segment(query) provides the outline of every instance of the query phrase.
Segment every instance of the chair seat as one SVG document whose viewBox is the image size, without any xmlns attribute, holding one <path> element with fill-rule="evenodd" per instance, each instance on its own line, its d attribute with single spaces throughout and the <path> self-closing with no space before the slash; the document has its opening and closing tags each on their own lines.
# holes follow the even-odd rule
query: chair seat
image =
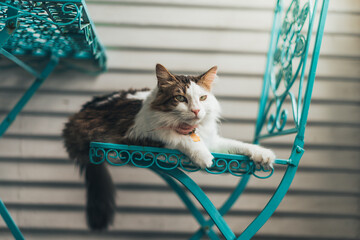
<svg viewBox="0 0 360 240">
<path fill-rule="evenodd" d="M 95 164 L 100 164 L 105 161 L 110 164 L 116 166 L 132 165 L 141 168 L 147 168 L 156 167 L 165 170 L 171 170 L 177 168 L 179 168 L 186 172 L 191 172 L 202 171 L 211 174 L 230 174 L 241 178 L 245 174 L 251 174 L 258 178 L 269 178 L 273 173 L 275 169 L 265 169 L 261 166 L 256 165 L 248 156 L 240 155 L 217 153 L 211 153 L 214 156 L 213 165 L 209 168 L 202 169 L 194 164 L 192 162 L 188 157 L 179 151 L 174 149 L 173 149 L 139 146 L 116 144 L 110 143 L 92 142 L 90 145 L 90 161 Z"/>
</svg>

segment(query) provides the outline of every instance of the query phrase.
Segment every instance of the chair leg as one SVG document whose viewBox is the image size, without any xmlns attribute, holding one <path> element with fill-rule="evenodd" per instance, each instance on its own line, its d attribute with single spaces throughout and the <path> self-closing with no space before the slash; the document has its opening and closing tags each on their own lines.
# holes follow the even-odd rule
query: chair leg
<svg viewBox="0 0 360 240">
<path fill-rule="evenodd" d="M 175 169 L 163 171 L 159 169 L 160 172 L 167 174 L 179 181 L 182 184 L 190 191 L 203 207 L 222 234 L 227 240 L 232 240 L 236 238 L 235 234 L 232 231 L 219 212 L 213 204 L 199 186 L 186 174 L 179 169 Z"/>
<path fill-rule="evenodd" d="M 293 164 L 288 166 L 284 175 L 278 187 L 270 200 L 262 211 L 246 229 L 242 233 L 237 240 L 247 240 L 252 238 L 257 232 L 266 222 L 271 216 L 275 211 L 284 197 L 288 190 L 293 180 L 298 167 L 298 164 L 305 150 L 300 146 L 304 146 L 302 140 L 296 139 L 295 144 L 293 145 L 298 146 L 294 148 L 290 158 Z"/>
<path fill-rule="evenodd" d="M 167 183 L 177 194 L 200 225 L 201 227 L 198 231 L 202 234 L 200 235 L 207 234 L 211 240 L 217 240 L 221 239 L 218 236 L 211 227 L 214 223 L 211 221 L 206 221 L 206 220 L 203 215 L 200 211 L 194 204 L 182 188 L 171 178 L 160 171 L 156 168 L 150 168 L 167 182 Z"/>
<path fill-rule="evenodd" d="M 251 175 L 244 175 L 232 193 L 227 200 L 219 209 L 219 213 L 223 216 L 228 212 L 239 197 L 243 192 L 244 191 L 247 184 Z M 191 240 L 196 240 L 201 239 L 204 233 L 201 228 L 198 231 L 194 233 L 190 239 Z M 206 223 L 208 226 L 212 227 L 214 223 L 214 222 L 209 219 Z"/>
<path fill-rule="evenodd" d="M 23 240 L 25 239 L 22 234 L 18 227 L 12 218 L 2 200 L 0 198 L 0 214 L 4 220 L 6 224 L 10 230 L 12 234 L 16 240 Z"/>
<path fill-rule="evenodd" d="M 252 238 L 257 232 L 266 222 L 271 216 L 275 211 L 287 192 L 291 184 L 296 172 L 297 168 L 297 166 L 288 166 L 288 167 L 284 176 L 279 186 L 275 192 L 273 196 L 265 207 L 262 211 L 255 219 L 244 231 L 239 237 L 237 240 L 248 240 Z"/>
<path fill-rule="evenodd" d="M 11 124 L 15 119 L 16 117 L 26 104 L 31 98 L 41 85 L 54 69 L 56 67 L 59 60 L 58 57 L 53 55 L 50 60 L 49 62 L 40 75 L 34 82 L 21 98 L 10 112 L 1 123 L 0 126 L 0 138 L 6 131 Z"/>
</svg>

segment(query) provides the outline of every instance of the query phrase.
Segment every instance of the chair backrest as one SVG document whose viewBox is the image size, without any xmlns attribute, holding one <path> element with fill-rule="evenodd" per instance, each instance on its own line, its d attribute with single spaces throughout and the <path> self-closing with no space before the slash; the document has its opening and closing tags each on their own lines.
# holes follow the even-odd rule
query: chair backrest
<svg viewBox="0 0 360 240">
<path fill-rule="evenodd" d="M 320 9 L 320 17 L 317 21 L 315 17 L 318 9 L 320 0 L 278 0 L 276 5 L 274 19 L 270 41 L 270 46 L 266 66 L 258 116 L 256 126 L 254 142 L 257 143 L 263 139 L 281 135 L 292 134 L 296 135 L 293 147 L 293 151 L 298 146 L 303 147 L 305 130 L 317 65 L 324 28 L 329 0 L 323 0 Z M 312 59 L 308 61 L 309 50 L 312 43 L 311 38 L 314 31 L 316 31 L 315 42 L 312 53 Z M 317 22 L 317 28 L 314 29 L 315 22 Z M 288 120 L 292 117 L 293 121 Z"/>
</svg>

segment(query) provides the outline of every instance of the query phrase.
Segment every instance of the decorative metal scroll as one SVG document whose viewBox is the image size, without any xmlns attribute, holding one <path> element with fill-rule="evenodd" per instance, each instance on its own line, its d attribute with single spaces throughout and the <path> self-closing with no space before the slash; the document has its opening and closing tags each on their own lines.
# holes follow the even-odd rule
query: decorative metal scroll
<svg viewBox="0 0 360 240">
<path fill-rule="evenodd" d="M 264 112 L 260 116 L 263 120 L 261 127 L 265 124 L 267 132 L 257 137 L 259 138 L 297 132 L 301 116 L 303 92 L 303 87 L 305 68 L 309 46 L 309 40 L 311 35 L 314 7 L 311 0 L 301 5 L 299 0 L 292 0 L 289 6 L 281 17 L 274 30 L 276 44 L 274 49 L 271 49 L 272 55 L 268 61 L 270 61 L 270 67 L 264 78 L 269 80 L 268 99 L 264 108 Z M 290 102 L 290 109 L 292 112 L 294 127 L 289 129 L 284 129 L 288 122 L 288 108 L 285 107 L 285 102 Z M 277 11 L 282 8 L 282 1 L 278 0 L 278 4 Z M 308 33 L 304 34 L 304 29 L 307 29 Z M 305 28 L 308 23 L 309 27 Z M 278 11 L 276 14 L 280 14 Z"/>
<path fill-rule="evenodd" d="M 90 146 L 90 161 L 94 164 L 100 164 L 106 162 L 114 166 L 132 165 L 136 167 L 143 168 L 157 167 L 163 170 L 170 170 L 175 168 L 179 168 L 187 172 L 195 172 L 201 170 L 198 166 L 194 165 L 187 156 L 176 150 L 148 147 L 132 146 L 106 143 L 92 142 Z M 258 178 L 269 178 L 273 173 L 275 169 L 265 169 L 261 166 L 257 166 L 254 162 L 247 157 L 242 155 L 236 155 L 213 153 L 214 158 L 213 165 L 209 168 L 203 170 L 212 174 L 218 174 L 229 173 L 235 176 L 240 177 L 246 174 L 251 174 Z"/>
<path fill-rule="evenodd" d="M 97 39 L 93 25 L 90 21 L 82 1 L 40 1 L 6 0 L 0 3 L 0 31 L 3 30 L 7 23 L 14 19 L 18 19 L 18 25 L 8 42 L 4 45 L 4 49 L 15 55 L 23 55 L 44 56 L 54 54 L 60 57 L 87 59 L 96 59 L 103 69 L 105 62 L 105 53 L 103 48 Z M 8 15 L 9 9 L 16 10 L 18 13 L 14 16 Z"/>
</svg>

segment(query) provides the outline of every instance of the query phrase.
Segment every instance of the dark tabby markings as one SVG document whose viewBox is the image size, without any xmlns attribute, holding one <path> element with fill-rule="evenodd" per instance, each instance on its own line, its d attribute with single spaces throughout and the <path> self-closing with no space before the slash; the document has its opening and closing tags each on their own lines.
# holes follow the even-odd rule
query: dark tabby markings
<svg viewBox="0 0 360 240">
<path fill-rule="evenodd" d="M 113 103 L 114 103 L 119 100 L 123 100 L 121 101 L 127 100 L 126 97 L 129 94 L 133 95 L 137 93 L 138 92 L 144 91 L 148 91 L 151 89 L 147 88 L 137 90 L 135 89 L 130 89 L 126 91 L 117 91 L 107 95 L 94 97 L 93 100 L 90 101 L 83 105 L 81 111 L 88 108 L 95 109 L 100 109 L 109 107 Z"/>
<path fill-rule="evenodd" d="M 136 142 L 125 139 L 125 135 L 130 128 L 134 125 L 136 115 L 140 111 L 143 101 L 138 99 L 127 99 L 128 94 L 133 95 L 140 91 L 149 91 L 148 87 L 139 90 L 131 89 L 127 91 L 119 91 L 103 96 L 97 97 L 82 106 L 81 111 L 70 118 L 63 131 L 63 135 L 65 139 L 65 145 L 71 158 L 77 160 L 80 165 L 88 163 L 88 151 L 90 141 L 99 141 L 128 144 L 136 144 Z M 214 67 L 205 73 L 199 76 L 195 76 L 175 75 L 169 72 L 163 65 L 156 64 L 156 73 L 158 80 L 158 86 L 159 90 L 155 99 L 151 104 L 151 108 L 155 110 L 166 112 L 172 111 L 180 102 L 174 98 L 177 95 L 185 95 L 190 83 L 194 82 L 209 90 L 216 74 L 217 67 Z M 139 145 L 159 146 L 163 144 L 152 142 L 145 139 Z"/>
<path fill-rule="evenodd" d="M 82 106 L 81 111 L 71 117 L 65 126 L 63 131 L 64 143 L 70 157 L 73 160 L 80 166 L 80 170 L 85 172 L 85 176 L 87 193 L 87 222 L 91 229 L 98 230 L 105 229 L 112 223 L 115 211 L 115 186 L 112 181 L 109 173 L 106 169 L 105 164 L 93 165 L 89 163 L 89 145 L 91 141 L 108 142 L 113 143 L 133 145 L 140 145 L 158 147 L 164 147 L 163 143 L 149 139 L 142 139 L 130 140 L 125 135 L 134 124 L 136 116 L 142 107 L 144 100 L 127 98 L 128 94 L 134 95 L 139 91 L 150 91 L 147 89 L 122 91 L 112 93 L 101 97 L 97 97 Z M 151 103 L 151 107 L 155 110 L 162 111 L 171 111 L 180 103 L 173 97 L 177 95 L 185 95 L 191 81 L 197 83 L 207 89 L 210 89 L 211 84 L 215 75 L 210 73 L 216 73 L 216 67 L 211 69 L 206 73 L 198 77 L 178 75 L 173 75 L 161 65 L 157 64 L 156 69 L 159 90 L 155 100 Z"/>
<path fill-rule="evenodd" d="M 160 64 L 156 64 L 156 73 L 158 80 L 158 86 L 159 90 L 155 99 L 151 104 L 152 109 L 160 111 L 167 112 L 172 111 L 180 102 L 173 98 L 177 95 L 185 95 L 188 88 L 189 88 L 191 81 L 196 83 L 201 80 L 201 76 L 193 76 L 175 75 L 169 72 L 165 67 Z"/>
<path fill-rule="evenodd" d="M 150 89 L 144 89 L 138 90 L 130 89 L 132 90 L 115 92 L 111 94 L 95 98 L 82 106 L 82 110 L 70 118 L 63 131 L 63 136 L 65 140 L 65 146 L 69 154 L 70 158 L 75 160 L 82 166 L 88 163 L 88 157 L 89 145 L 91 141 L 98 141 L 127 144 L 130 142 L 125 136 L 126 132 L 134 125 L 135 118 L 142 106 L 142 100 L 126 98 L 127 94 L 134 94 L 139 91 L 147 91 Z"/>
</svg>

